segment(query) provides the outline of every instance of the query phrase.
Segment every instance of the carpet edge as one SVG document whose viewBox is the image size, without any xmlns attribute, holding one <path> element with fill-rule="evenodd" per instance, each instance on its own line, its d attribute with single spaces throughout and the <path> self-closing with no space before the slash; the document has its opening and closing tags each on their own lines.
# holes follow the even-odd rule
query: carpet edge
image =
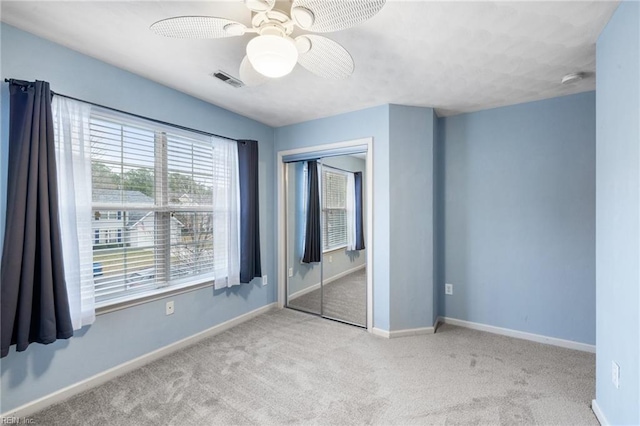
<svg viewBox="0 0 640 426">
<path fill-rule="evenodd" d="M 448 324 L 510 337 L 566 348 L 585 352 L 596 353 L 596 346 L 579 342 L 551 337 L 537 334 L 499 327 L 463 320 L 447 317 L 439 316 L 436 322 Z"/>
<path fill-rule="evenodd" d="M 96 374 L 90 377 L 15 408 L 0 414 L 0 419 L 15 418 L 25 418 L 52 405 L 59 403 L 87 390 L 91 389 L 170 354 L 207 338 L 221 333 L 229 329 L 252 319 L 267 312 L 277 308 L 277 303 L 273 302 L 213 326 L 207 329 L 120 364 Z"/>
<path fill-rule="evenodd" d="M 371 332 L 373 335 L 385 338 L 397 338 L 401 337 L 421 335 L 428 334 L 434 334 L 435 330 L 435 327 L 425 327 L 409 329 L 395 330 L 390 331 L 377 328 L 374 327 Z"/>
</svg>

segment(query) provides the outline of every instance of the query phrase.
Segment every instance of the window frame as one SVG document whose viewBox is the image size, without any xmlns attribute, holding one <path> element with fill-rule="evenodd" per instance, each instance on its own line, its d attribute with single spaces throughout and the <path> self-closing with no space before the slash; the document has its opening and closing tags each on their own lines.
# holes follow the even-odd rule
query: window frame
<svg viewBox="0 0 640 426">
<path fill-rule="evenodd" d="M 321 178 L 323 188 L 322 193 L 321 207 L 322 223 L 322 254 L 333 252 L 346 248 L 348 244 L 347 239 L 346 196 L 347 172 L 324 164 L 322 166 L 322 180 Z M 336 174 L 344 177 L 345 181 L 344 190 L 344 196 L 345 202 L 344 207 L 338 208 L 326 208 L 325 192 L 324 188 L 325 184 L 325 174 L 327 173 Z M 328 211 L 344 211 L 345 225 L 344 242 L 328 247 L 326 245 L 327 240 L 326 236 L 329 232 L 327 228 L 328 224 L 327 217 Z"/>
<path fill-rule="evenodd" d="M 171 220 L 174 212 L 197 213 L 208 213 L 215 214 L 213 195 L 209 204 L 181 206 L 172 204 L 169 199 L 169 187 L 168 183 L 170 174 L 168 141 L 172 136 L 206 143 L 203 137 L 196 132 L 171 127 L 136 117 L 129 117 L 124 113 L 117 113 L 99 108 L 92 108 L 90 121 L 97 120 L 106 121 L 122 127 L 129 126 L 154 133 L 154 205 L 134 205 L 128 206 L 122 201 L 116 204 L 92 202 L 92 216 L 98 211 L 109 211 L 103 219 L 114 220 L 109 217 L 115 212 L 116 220 L 123 220 L 123 225 L 128 211 L 146 210 L 154 214 L 155 226 L 160 226 L 162 231 L 154 231 L 153 253 L 155 274 L 154 281 L 155 287 L 136 292 L 123 291 L 121 296 L 96 301 L 95 306 L 97 315 L 122 309 L 160 299 L 171 295 L 184 293 L 214 286 L 213 266 L 209 273 L 183 278 L 171 278 L 172 262 L 171 258 L 172 238 Z M 92 248 L 101 237 L 102 229 L 94 228 L 91 238 Z M 164 251 L 163 260 L 159 266 L 158 257 L 159 248 Z M 116 238 L 121 241 L 125 239 L 124 233 L 121 229 Z M 99 221 L 101 217 L 95 217 L 98 227 L 103 226 Z M 211 242 L 214 234 L 212 217 Z M 160 274 L 164 274 L 161 280 L 155 278 Z M 121 281 L 124 285 L 126 280 L 123 274 Z M 214 163 L 211 163 L 211 173 L 213 174 Z M 159 233 L 162 241 L 156 242 Z M 97 261 L 93 258 L 94 268 Z M 165 269 L 157 272 L 159 267 Z M 96 286 L 94 274 L 94 290 Z M 160 220 L 166 222 L 158 224 Z M 213 139 L 208 142 L 213 144 Z"/>
</svg>

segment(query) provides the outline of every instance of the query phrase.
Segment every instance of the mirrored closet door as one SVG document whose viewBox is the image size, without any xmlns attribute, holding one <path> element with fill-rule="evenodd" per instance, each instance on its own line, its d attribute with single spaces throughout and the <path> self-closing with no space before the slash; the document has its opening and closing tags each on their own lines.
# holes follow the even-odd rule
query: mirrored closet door
<svg viewBox="0 0 640 426">
<path fill-rule="evenodd" d="M 365 222 L 365 185 L 366 153 L 355 153 L 286 163 L 287 280 L 287 307 L 319 315 L 331 319 L 363 327 L 367 325 L 367 276 Z"/>
<path fill-rule="evenodd" d="M 307 223 L 306 224 L 308 192 L 308 165 L 306 161 L 286 164 L 286 188 L 287 256 L 287 297 L 288 307 L 315 314 L 322 315 L 322 293 L 321 289 L 322 273 L 322 266 L 319 253 L 314 254 L 307 251 L 305 260 L 305 242 Z M 319 239 L 320 235 L 314 236 Z"/>
</svg>

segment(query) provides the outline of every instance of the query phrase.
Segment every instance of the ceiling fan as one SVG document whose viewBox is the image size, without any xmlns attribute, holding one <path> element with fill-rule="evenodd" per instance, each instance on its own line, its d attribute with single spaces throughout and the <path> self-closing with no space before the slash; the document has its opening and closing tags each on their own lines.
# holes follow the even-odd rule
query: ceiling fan
<svg viewBox="0 0 640 426">
<path fill-rule="evenodd" d="M 164 19 L 154 23 L 149 28 L 156 33 L 167 37 L 195 39 L 212 39 L 239 36 L 250 33 L 257 35 L 248 42 L 245 56 L 241 63 L 239 72 L 241 80 L 247 85 L 251 86 L 263 83 L 270 79 L 282 77 L 290 73 L 297 63 L 318 76 L 330 79 L 343 79 L 348 77 L 354 72 L 354 61 L 346 49 L 338 43 L 328 38 L 313 34 L 305 34 L 292 38 L 291 35 L 296 27 L 305 31 L 322 33 L 342 30 L 354 26 L 371 18 L 381 10 L 387 0 L 292 0 L 290 14 L 274 8 L 277 0 L 244 0 L 244 4 L 254 13 L 252 19 L 250 28 L 239 22 L 219 17 L 205 16 L 181 16 Z"/>
</svg>

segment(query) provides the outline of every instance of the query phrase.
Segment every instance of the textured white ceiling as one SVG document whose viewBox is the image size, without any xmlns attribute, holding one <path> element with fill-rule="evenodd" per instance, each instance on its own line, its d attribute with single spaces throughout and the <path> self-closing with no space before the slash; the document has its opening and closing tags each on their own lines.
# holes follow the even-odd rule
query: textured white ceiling
<svg viewBox="0 0 640 426">
<path fill-rule="evenodd" d="M 272 126 L 281 126 L 387 103 L 435 107 L 440 116 L 473 111 L 581 92 L 595 89 L 595 43 L 600 32 L 618 5 L 618 1 L 518 2 L 471 2 L 389 1 L 378 15 L 357 27 L 325 35 L 342 44 L 353 56 L 356 66 L 354 74 L 345 81 L 326 81 L 298 66 L 290 75 L 258 87 L 233 88 L 210 76 L 211 72 L 221 69 L 236 77 L 250 35 L 231 39 L 209 40 L 166 39 L 147 29 L 155 21 L 177 15 L 208 15 L 226 17 L 250 25 L 250 13 L 240 0 L 218 1 L 138 1 L 80 2 L 32 1 L 12 2 L 2 0 L 0 14 L 2 21 L 106 62 Z M 588 73 L 589 77 L 573 86 L 559 83 L 565 74 L 578 71 Z"/>
</svg>

